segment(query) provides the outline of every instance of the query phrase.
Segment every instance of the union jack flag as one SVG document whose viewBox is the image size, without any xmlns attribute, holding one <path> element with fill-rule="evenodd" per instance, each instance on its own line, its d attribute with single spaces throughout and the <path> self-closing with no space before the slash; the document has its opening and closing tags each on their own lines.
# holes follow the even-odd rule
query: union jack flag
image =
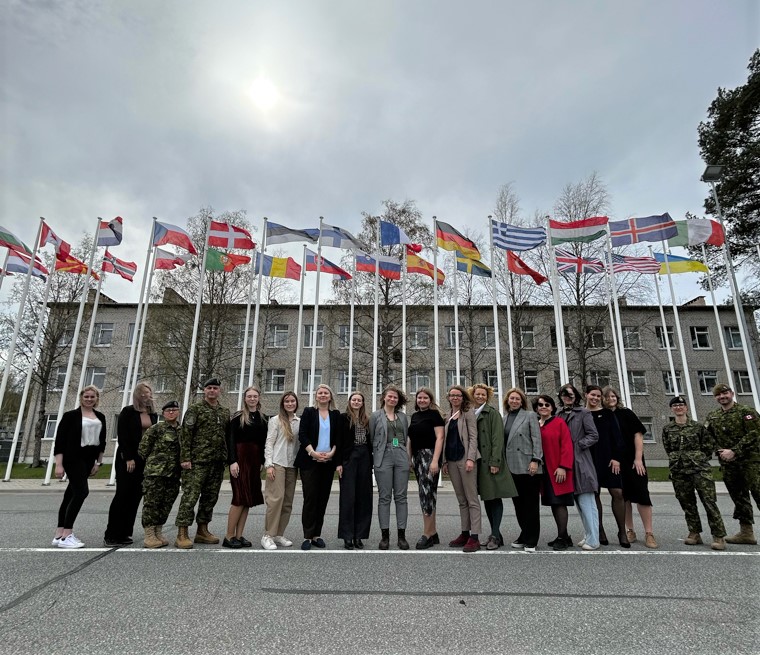
<svg viewBox="0 0 760 655">
<path fill-rule="evenodd" d="M 579 274 L 600 273 L 605 270 L 605 264 L 601 260 L 584 258 L 564 249 L 556 248 L 555 250 L 558 272 L 563 273 Z"/>
</svg>

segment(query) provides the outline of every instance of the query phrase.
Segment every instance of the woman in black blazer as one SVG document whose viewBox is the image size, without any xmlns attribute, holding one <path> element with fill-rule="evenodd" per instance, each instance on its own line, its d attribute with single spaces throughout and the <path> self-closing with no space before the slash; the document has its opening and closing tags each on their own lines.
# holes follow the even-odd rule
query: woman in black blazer
<svg viewBox="0 0 760 655">
<path fill-rule="evenodd" d="M 106 441 L 106 420 L 103 414 L 94 410 L 99 401 L 99 390 L 91 385 L 84 388 L 80 393 L 80 407 L 63 414 L 58 423 L 54 448 L 55 463 L 55 476 L 60 479 L 66 474 L 69 482 L 59 509 L 57 526 L 52 545 L 58 547 L 68 549 L 80 548 L 85 545 L 73 533 L 73 525 L 85 499 L 89 493 L 87 478 L 96 474 L 102 462 Z"/>
<path fill-rule="evenodd" d="M 299 435 L 300 448 L 294 464 L 300 469 L 303 497 L 302 522 L 305 537 L 300 549 L 308 551 L 311 547 L 324 548 L 325 543 L 321 536 L 324 519 L 336 467 L 336 456 L 343 423 L 339 411 L 334 408 L 333 392 L 327 384 L 319 384 L 315 393 L 316 406 L 305 408 L 300 420 Z"/>
<path fill-rule="evenodd" d="M 118 447 L 114 460 L 116 475 L 116 490 L 110 506 L 108 522 L 104 537 L 104 546 L 109 547 L 132 544 L 132 534 L 137 512 L 143 493 L 142 485 L 143 481 L 144 462 L 137 452 L 143 433 L 151 426 L 157 423 L 158 416 L 153 407 L 152 389 L 148 384 L 141 382 L 135 386 L 133 393 L 133 403 L 123 408 L 119 415 L 117 426 Z"/>
</svg>

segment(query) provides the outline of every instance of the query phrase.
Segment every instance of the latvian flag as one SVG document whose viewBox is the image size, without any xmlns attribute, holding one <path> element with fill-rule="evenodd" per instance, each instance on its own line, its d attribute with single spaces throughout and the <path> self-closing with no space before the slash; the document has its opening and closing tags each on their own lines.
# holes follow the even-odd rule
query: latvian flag
<svg viewBox="0 0 760 655">
<path fill-rule="evenodd" d="M 474 242 L 463 235 L 449 224 L 441 221 L 435 221 L 436 231 L 436 238 L 438 247 L 451 251 L 458 251 L 467 258 L 479 261 L 481 256 L 479 251 Z"/>
<path fill-rule="evenodd" d="M 565 250 L 557 248 L 555 252 L 558 272 L 563 273 L 579 274 L 598 273 L 605 271 L 605 265 L 601 260 L 591 259 L 587 259 Z"/>
<path fill-rule="evenodd" d="M 605 229 L 609 219 L 605 216 L 601 216 L 566 222 L 550 219 L 549 223 L 550 231 L 550 241 L 552 245 L 557 245 L 570 242 L 578 242 L 589 243 L 601 237 L 605 234 Z"/>
<path fill-rule="evenodd" d="M 210 223 L 210 230 L 208 242 L 210 246 L 218 247 L 226 249 L 254 249 L 255 245 L 249 232 L 242 228 L 222 222 L 212 220 Z"/>
<path fill-rule="evenodd" d="M 101 267 L 101 271 L 108 273 L 116 273 L 128 281 L 132 282 L 137 269 L 136 263 L 121 260 L 115 257 L 107 250 L 106 250 Z"/>
<path fill-rule="evenodd" d="M 98 232 L 97 246 L 117 246 L 122 242 L 123 234 L 122 218 L 117 216 L 117 217 L 108 222 L 101 220 Z"/>
</svg>

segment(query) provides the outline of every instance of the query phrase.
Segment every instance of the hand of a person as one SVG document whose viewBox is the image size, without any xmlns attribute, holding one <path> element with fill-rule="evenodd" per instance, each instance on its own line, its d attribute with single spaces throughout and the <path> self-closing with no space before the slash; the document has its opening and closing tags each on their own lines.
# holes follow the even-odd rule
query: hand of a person
<svg viewBox="0 0 760 655">
<path fill-rule="evenodd" d="M 564 483 L 566 479 L 566 472 L 564 468 L 559 467 L 554 471 L 555 481 L 559 484 Z"/>
<path fill-rule="evenodd" d="M 449 464 L 445 463 L 443 465 L 443 471 L 444 475 L 448 475 L 448 465 Z"/>
<path fill-rule="evenodd" d="M 718 452 L 721 459 L 729 462 L 735 460 L 735 452 L 731 449 L 722 449 L 718 451 Z"/>
<path fill-rule="evenodd" d="M 617 475 L 620 473 L 620 462 L 616 460 L 612 459 L 608 465 L 611 469 L 612 474 Z"/>
<path fill-rule="evenodd" d="M 528 474 L 532 476 L 533 476 L 537 473 L 538 469 L 538 463 L 534 461 L 531 461 L 528 468 Z"/>
<path fill-rule="evenodd" d="M 189 470 L 192 468 L 192 464 L 191 461 L 187 461 L 185 462 L 181 462 L 180 467 L 185 470 Z"/>
<path fill-rule="evenodd" d="M 499 473 L 500 468 L 496 466 L 490 466 L 489 469 L 491 474 L 495 475 Z"/>
<path fill-rule="evenodd" d="M 275 471 L 275 467 L 271 466 L 267 468 L 267 477 L 270 481 L 274 481 L 275 479 L 276 472 Z"/>
<path fill-rule="evenodd" d="M 338 465 L 336 468 L 339 478 L 342 478 L 343 468 L 343 466 L 342 465 Z"/>
<path fill-rule="evenodd" d="M 93 466 L 90 472 L 88 477 L 93 477 L 98 471 L 100 467 L 98 463 L 96 462 Z"/>
<path fill-rule="evenodd" d="M 434 476 L 438 474 L 440 468 L 437 462 L 432 462 L 430 466 L 430 475 L 434 477 Z"/>
<path fill-rule="evenodd" d="M 643 476 L 646 474 L 646 469 L 644 465 L 643 466 L 643 461 L 639 459 L 635 459 L 637 460 L 634 460 L 633 467 L 638 475 Z"/>
<path fill-rule="evenodd" d="M 465 469 L 466 472 L 472 472 L 475 467 L 475 462 L 474 464 L 473 460 L 468 459 L 466 462 Z"/>
<path fill-rule="evenodd" d="M 127 460 L 126 463 L 126 469 L 128 473 L 130 473 L 134 472 L 135 468 L 135 460 Z"/>
<path fill-rule="evenodd" d="M 231 464 L 229 468 L 231 477 L 238 478 L 239 474 L 239 466 L 237 462 Z"/>
<path fill-rule="evenodd" d="M 60 464 L 56 464 L 55 467 L 55 474 L 56 478 L 61 479 L 62 479 L 65 473 L 63 466 Z"/>
</svg>

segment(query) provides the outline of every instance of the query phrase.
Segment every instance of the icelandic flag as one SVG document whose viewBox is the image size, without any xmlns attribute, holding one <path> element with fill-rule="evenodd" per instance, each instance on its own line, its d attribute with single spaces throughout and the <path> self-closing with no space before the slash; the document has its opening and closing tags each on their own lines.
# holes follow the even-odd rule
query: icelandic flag
<svg viewBox="0 0 760 655">
<path fill-rule="evenodd" d="M 507 251 L 526 251 L 542 245 L 546 242 L 546 229 L 542 227 L 527 228 L 500 222 L 492 219 L 491 223 L 494 246 Z"/>
<path fill-rule="evenodd" d="M 153 239 L 153 245 L 157 246 L 169 244 L 173 244 L 186 250 L 192 254 L 198 254 L 192 242 L 190 235 L 184 230 L 175 225 L 159 221 L 155 221 Z"/>
<path fill-rule="evenodd" d="M 352 276 L 346 271 L 330 261 L 307 248 L 306 251 L 306 271 L 318 271 L 317 262 L 320 261 L 319 271 L 323 273 L 336 275 L 346 280 L 351 279 Z"/>
<path fill-rule="evenodd" d="M 661 215 L 642 217 L 635 217 L 624 220 L 609 222 L 610 235 L 612 247 L 629 245 L 643 241 L 665 241 L 678 235 L 678 230 L 675 222 L 667 212 Z"/>
<path fill-rule="evenodd" d="M 392 223 L 380 220 L 380 241 L 382 246 L 401 244 L 411 244 L 411 240 L 402 229 Z"/>
<path fill-rule="evenodd" d="M 123 219 L 119 216 L 108 222 L 101 220 L 98 232 L 97 246 L 117 246 L 122 242 L 123 236 Z"/>
<path fill-rule="evenodd" d="M 379 262 L 379 275 L 387 279 L 396 280 L 400 280 L 402 266 L 400 260 L 392 257 L 383 256 L 373 257 L 361 251 L 356 251 L 356 271 L 371 273 L 375 273 L 377 267 L 377 262 Z"/>
</svg>

